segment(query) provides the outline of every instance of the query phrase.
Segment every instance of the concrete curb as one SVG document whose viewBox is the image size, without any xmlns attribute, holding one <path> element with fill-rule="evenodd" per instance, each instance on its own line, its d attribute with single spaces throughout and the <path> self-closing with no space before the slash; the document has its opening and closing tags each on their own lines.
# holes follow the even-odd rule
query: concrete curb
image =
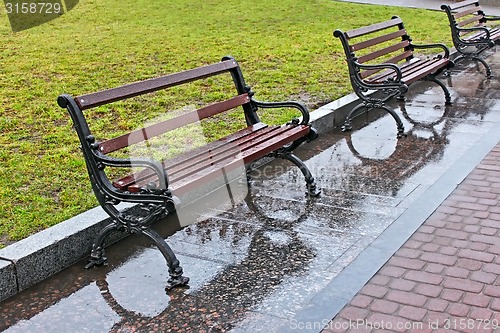
<svg viewBox="0 0 500 333">
<path fill-rule="evenodd" d="M 5 299 L 35 284 L 68 267 L 89 255 L 93 239 L 104 226 L 109 223 L 109 216 L 99 207 L 90 210 L 69 219 L 17 242 L 0 250 L 0 301 Z M 115 242 L 125 235 L 116 234 L 110 237 L 109 243 Z M 127 209 L 130 205 L 119 205 L 120 209 Z"/>
</svg>

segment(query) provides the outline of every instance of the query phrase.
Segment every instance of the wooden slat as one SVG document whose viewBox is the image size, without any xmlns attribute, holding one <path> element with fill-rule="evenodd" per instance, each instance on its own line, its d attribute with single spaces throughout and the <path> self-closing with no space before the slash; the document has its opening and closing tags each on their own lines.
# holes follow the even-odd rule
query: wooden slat
<svg viewBox="0 0 500 333">
<path fill-rule="evenodd" d="M 374 32 L 382 30 L 399 24 L 403 22 L 400 18 L 396 18 L 383 22 L 377 23 L 367 26 L 355 29 L 352 30 L 345 33 L 348 39 L 349 39 L 365 35 Z"/>
<path fill-rule="evenodd" d="M 260 131 L 255 132 L 241 138 L 232 142 L 228 142 L 224 146 L 208 151 L 206 151 L 199 155 L 193 158 L 185 159 L 183 163 L 171 164 L 165 164 L 165 168 L 169 171 L 169 176 L 178 178 L 183 177 L 190 173 L 197 168 L 203 168 L 203 165 L 209 163 L 213 163 L 213 161 L 224 159 L 226 156 L 235 154 L 235 148 L 238 154 L 240 150 L 244 150 L 251 146 L 266 140 L 273 135 L 279 135 L 281 127 L 279 126 L 270 126 Z"/>
<path fill-rule="evenodd" d="M 160 135 L 169 131 L 195 122 L 212 116 L 219 113 L 224 112 L 250 102 L 249 94 L 242 94 L 227 100 L 209 105 L 203 108 L 163 121 L 155 124 L 103 142 L 99 146 L 99 151 L 105 154 L 121 149 L 130 145 L 145 141 L 153 137 Z"/>
<path fill-rule="evenodd" d="M 241 159 L 235 159 L 231 161 L 224 161 L 224 162 L 206 169 L 199 173 L 187 178 L 183 178 L 179 181 L 172 184 L 172 189 L 175 195 L 179 195 L 199 186 L 200 182 L 204 182 L 218 175 L 218 173 L 223 167 L 226 172 L 232 170 L 233 168 L 241 166 L 242 162 L 246 164 L 264 156 L 287 144 L 303 137 L 309 132 L 309 127 L 301 125 L 299 126 L 287 126 L 288 130 L 280 136 L 273 137 L 262 143 L 242 152 Z"/>
<path fill-rule="evenodd" d="M 472 4 L 476 4 L 479 5 L 478 1 L 476 0 L 469 0 L 465 1 L 458 2 L 455 4 L 449 5 L 449 7 L 453 10 L 458 10 L 456 9 L 462 8 L 468 6 Z"/>
<path fill-rule="evenodd" d="M 395 39 L 404 35 L 407 33 L 405 29 L 401 29 L 394 32 L 377 37 L 370 39 L 369 40 L 357 43 L 350 46 L 351 51 L 356 51 L 361 50 L 365 48 Z"/>
<path fill-rule="evenodd" d="M 359 57 L 358 62 L 362 64 L 385 55 L 398 51 L 409 45 L 409 41 L 403 41 L 401 42 L 390 46 L 376 51 Z"/>
<path fill-rule="evenodd" d="M 482 38 L 486 38 L 487 35 L 486 32 L 482 31 L 478 32 L 472 31 L 473 32 L 469 32 L 461 33 L 460 36 L 463 39 L 470 42 L 471 41 L 478 40 Z"/>
<path fill-rule="evenodd" d="M 408 84 L 410 84 L 419 80 L 430 74 L 434 73 L 439 68 L 443 67 L 443 64 L 448 62 L 448 58 L 444 61 L 441 59 L 431 59 L 429 60 L 422 60 L 418 62 L 411 65 L 412 66 L 403 67 L 403 81 Z"/>
<path fill-rule="evenodd" d="M 172 158 L 164 162 L 164 168 L 173 168 L 178 166 L 187 162 L 194 163 L 199 156 L 209 151 L 220 151 L 225 149 L 227 144 L 233 145 L 246 140 L 256 135 L 265 135 L 267 132 L 272 130 L 272 127 L 262 123 L 258 123 L 229 135 L 216 141 L 208 143 L 207 145 L 189 151 L 184 153 L 180 156 Z"/>
<path fill-rule="evenodd" d="M 213 164 L 229 159 L 242 153 L 243 154 L 248 150 L 271 139 L 283 135 L 290 128 L 286 126 L 282 127 L 278 126 L 268 128 L 271 129 L 266 133 L 261 133 L 247 137 L 243 141 L 226 145 L 226 149 L 218 152 L 211 152 L 202 157 L 197 163 L 193 163 L 189 162 L 189 164 L 175 167 L 177 168 L 167 168 L 168 173 L 170 176 L 170 180 L 174 182 L 203 170 Z"/>
<path fill-rule="evenodd" d="M 472 13 L 477 13 L 482 8 L 479 6 L 476 6 L 469 8 L 462 11 L 459 11 L 453 14 L 456 20 L 467 15 L 474 14 Z M 478 16 L 482 17 L 483 15 L 476 14 L 476 16 Z"/>
<path fill-rule="evenodd" d="M 461 21 L 458 21 L 457 24 L 459 27 L 463 27 L 472 24 L 472 23 L 479 24 L 479 20 L 483 17 L 478 15 L 477 16 L 471 17 Z"/>
<path fill-rule="evenodd" d="M 425 60 L 415 58 L 415 60 L 399 65 L 402 72 L 402 81 L 408 84 L 410 84 L 421 79 L 426 76 L 435 72 L 444 66 L 449 63 L 449 59 L 445 58 L 437 58 Z M 367 79 L 367 82 L 372 83 L 381 83 L 389 78 L 394 76 L 393 72 L 388 72 L 378 76 Z"/>
<path fill-rule="evenodd" d="M 227 60 L 218 63 L 200 67 L 193 69 L 156 78 L 133 83 L 119 87 L 106 90 L 76 97 L 75 101 L 82 110 L 91 108 L 116 101 L 167 88 L 196 80 L 205 78 L 216 75 L 234 68 L 238 67 L 237 61 L 232 60 Z"/>
<path fill-rule="evenodd" d="M 214 164 L 222 163 L 222 161 L 230 159 L 244 151 L 271 138 L 281 134 L 287 130 L 287 127 L 276 126 L 264 128 L 256 132 L 251 133 L 231 142 L 227 142 L 223 145 L 214 149 L 207 149 L 194 156 L 188 153 L 175 163 L 165 163 L 164 167 L 167 171 L 170 182 L 176 182 L 183 178 L 188 177 L 200 172 Z M 156 175 L 149 170 L 147 170 L 139 175 L 132 175 L 136 179 L 128 179 L 129 186 L 133 186 L 133 189 L 137 190 L 150 182 L 156 182 Z M 118 182 L 122 187 L 126 184 L 123 179 Z"/>
<path fill-rule="evenodd" d="M 495 28 L 496 29 L 491 29 L 490 32 L 490 36 L 492 40 L 497 40 L 499 38 L 500 34 L 500 30 Z"/>
</svg>

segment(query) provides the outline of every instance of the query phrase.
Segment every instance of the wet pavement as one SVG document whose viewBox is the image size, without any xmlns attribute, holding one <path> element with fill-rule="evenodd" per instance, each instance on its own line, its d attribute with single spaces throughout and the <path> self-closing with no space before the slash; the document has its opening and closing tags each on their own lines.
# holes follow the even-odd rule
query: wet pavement
<svg viewBox="0 0 500 333">
<path fill-rule="evenodd" d="M 107 251 L 109 265 L 85 271 L 81 262 L 32 287 L 0 303 L 0 331 L 11 332 L 168 332 L 320 332 L 353 294 L 345 290 L 364 284 L 401 245 L 432 212 L 477 163 L 469 158 L 473 154 L 482 158 L 498 141 L 500 130 L 500 83 L 497 78 L 485 80 L 484 71 L 471 65 L 454 70 L 445 80 L 452 93 L 453 105 L 445 108 L 441 88 L 429 82 L 412 86 L 406 102 L 389 104 L 402 116 L 407 133 L 406 137 L 396 139 L 396 126 L 392 117 L 377 111 L 358 117 L 349 133 L 334 129 L 296 151 L 311 169 L 323 194 L 318 198 L 305 198 L 302 175 L 294 168 L 279 160 L 263 166 L 253 172 L 253 182 L 248 196 L 228 209 L 214 208 L 198 218 L 199 222 L 179 230 L 174 217 L 155 227 L 166 237 L 191 280 L 188 288 L 175 289 L 167 294 L 164 289 L 169 275 L 161 253 L 140 237 L 132 236 L 109 247 Z M 362 257 L 366 262 L 358 274 L 344 285 L 335 283 Z M 500 57 L 493 53 L 487 59 L 495 73 L 500 73 Z M 371 245 L 383 239 L 394 248 L 391 253 Z M 297 323 L 315 319 L 311 328 Z M 402 217 L 409 216 L 410 224 L 401 224 Z M 388 231 L 396 226 L 403 231 L 392 234 Z M 490 144 L 482 156 L 479 150 Z M 446 177 L 446 187 L 439 185 Z"/>
</svg>

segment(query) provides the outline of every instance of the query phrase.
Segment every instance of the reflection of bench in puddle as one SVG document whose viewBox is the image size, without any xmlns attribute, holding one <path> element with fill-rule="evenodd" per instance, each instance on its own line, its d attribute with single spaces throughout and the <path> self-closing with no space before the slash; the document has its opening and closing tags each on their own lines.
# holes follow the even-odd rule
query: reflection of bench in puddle
<svg viewBox="0 0 500 333">
<path fill-rule="evenodd" d="M 55 293 L 59 298 L 52 302 L 49 297 L 43 297 L 36 306 L 38 313 L 31 315 L 31 320 L 13 326 L 26 328 L 29 332 L 39 325 L 44 328 L 60 325 L 66 327 L 64 316 L 51 317 L 56 313 L 74 315 L 75 319 L 66 322 L 80 321 L 76 318 L 92 318 L 88 322 L 83 321 L 78 328 L 99 331 L 122 332 L 133 328 L 139 331 L 179 331 L 183 329 L 193 332 L 228 330 L 246 317 L 247 312 L 254 306 L 258 305 L 281 284 L 289 278 L 306 273 L 308 264 L 314 257 L 313 251 L 292 228 L 307 218 L 314 199 L 307 198 L 291 213 L 278 219 L 276 207 L 265 200 L 256 202 L 249 198 L 237 208 L 253 220 L 231 219 L 223 213 L 188 227 L 168 239 L 182 256 L 186 266 L 192 271 L 196 271 L 188 289 L 171 290 L 168 295 L 164 291 L 169 275 L 159 268 L 157 262 L 161 255 L 152 247 L 147 249 L 133 240 L 125 240 L 125 244 L 110 249 L 109 253 L 112 257 L 123 248 L 130 250 L 130 243 L 137 250 L 121 260 L 113 260 L 118 266 L 114 267 L 108 266 L 101 270 L 86 271 L 84 275 L 74 276 L 62 273 L 54 278 L 64 280 L 56 287 L 63 289 L 64 294 Z M 233 258 L 224 257 L 217 250 L 222 252 L 239 251 Z M 33 311 L 29 302 L 24 302 L 26 309 L 22 311 L 24 316 Z M 19 315 L 13 306 L 9 318 Z M 47 292 L 52 297 L 54 286 L 47 286 Z M 196 247 L 197 242 L 206 251 L 200 253 Z M 185 253 L 192 244 L 192 253 Z M 185 242 L 185 249 L 178 245 Z M 76 265 L 74 270 L 81 274 Z"/>
<path fill-rule="evenodd" d="M 383 181 L 385 189 L 390 189 L 394 194 L 403 185 L 404 181 L 421 169 L 431 161 L 435 161 L 441 159 L 445 148 L 448 143 L 447 134 L 447 121 L 445 117 L 448 108 L 443 112 L 443 116 L 438 116 L 433 119 L 425 118 L 430 122 L 423 122 L 413 119 L 406 111 L 405 105 L 401 103 L 400 107 L 405 119 L 409 121 L 413 126 L 407 133 L 405 138 L 396 138 L 392 137 L 374 139 L 368 136 L 363 136 L 363 129 L 345 136 L 346 144 L 352 153 L 361 163 L 353 167 L 353 174 L 360 180 L 373 183 L 370 187 L 375 188 Z M 357 177 L 359 175 L 364 177 Z"/>
<path fill-rule="evenodd" d="M 168 294 L 140 293 L 141 284 L 129 284 L 135 287 L 127 292 L 122 284 L 114 278 L 116 286 L 106 280 L 96 281 L 106 302 L 120 318 L 110 331 L 120 331 L 129 327 L 138 327 L 145 330 L 154 330 L 157 325 L 163 330 L 171 329 L 176 330 L 187 326 L 192 331 L 228 330 L 245 317 L 244 315 L 259 303 L 287 278 L 305 271 L 309 262 L 314 258 L 313 250 L 301 239 L 293 228 L 307 218 L 314 201 L 307 197 L 301 207 L 293 210 L 293 217 L 288 208 L 286 214 L 279 217 L 279 208 L 264 200 L 258 202 L 247 196 L 245 203 L 238 207 L 239 211 L 245 211 L 252 219 L 244 222 L 232 220 L 221 213 L 222 217 L 214 217 L 187 227 L 182 231 L 182 235 L 174 235 L 173 244 L 178 244 L 175 239 L 179 238 L 185 243 L 187 252 L 190 244 L 201 246 L 207 252 L 200 254 L 196 249 L 182 261 L 189 263 L 192 259 L 193 265 L 188 264 L 191 269 L 197 267 L 209 278 L 199 281 L 197 274 L 189 290 L 173 290 Z M 232 258 L 233 262 L 219 261 L 218 249 L 223 248 L 229 251 L 228 245 L 241 253 Z M 140 307 L 137 302 L 148 302 L 147 298 L 154 298 L 153 303 L 156 308 L 147 313 L 139 311 Z M 129 280 L 134 269 L 124 267 L 120 269 L 124 279 Z M 127 298 L 136 298 L 134 310 L 126 307 Z M 113 296 L 113 289 L 121 288 L 121 293 Z M 138 298 L 134 294 L 142 294 L 144 298 Z M 220 247 L 219 241 L 227 243 Z"/>
</svg>

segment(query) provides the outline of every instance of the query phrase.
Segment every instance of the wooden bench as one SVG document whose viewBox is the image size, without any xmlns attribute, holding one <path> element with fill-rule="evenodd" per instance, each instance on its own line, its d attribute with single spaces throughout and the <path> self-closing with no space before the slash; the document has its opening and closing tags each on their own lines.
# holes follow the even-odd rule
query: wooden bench
<svg viewBox="0 0 500 333">
<path fill-rule="evenodd" d="M 368 110 L 379 108 L 386 110 L 397 121 L 398 137 L 404 135 L 404 126 L 398 114 L 384 104 L 394 96 L 403 101 L 409 85 L 420 80 L 429 80 L 435 82 L 443 89 L 445 96 L 445 104 L 451 104 L 450 94 L 446 86 L 435 77 L 444 70 L 452 67 L 453 63 L 449 58 L 449 50 L 444 44 L 438 44 L 418 45 L 413 43 L 404 26 L 402 21 L 399 17 L 395 16 L 390 20 L 344 32 L 340 30 L 335 30 L 333 35 L 341 40 L 349 70 L 349 76 L 354 91 L 362 102 L 352 109 L 346 118 L 343 128 L 344 132 L 352 128 L 351 123 L 353 116 L 359 109 L 364 108 Z M 439 54 L 425 57 L 417 57 L 414 53 L 414 49 L 426 49 L 429 48 L 438 48 L 443 52 Z M 382 93 L 373 93 L 378 91 Z"/>
<path fill-rule="evenodd" d="M 465 59 L 478 61 L 483 64 L 486 69 L 486 74 L 489 79 L 492 75 L 490 66 L 480 57 L 483 52 L 495 46 L 500 37 L 500 29 L 496 26 L 489 23 L 500 20 L 500 17 L 486 16 L 481 7 L 478 1 L 470 0 L 456 3 L 452 5 L 444 4 L 441 7 L 447 14 L 450 26 L 453 43 L 456 49 L 461 54 L 454 59 L 455 64 Z"/>
<path fill-rule="evenodd" d="M 162 253 L 168 264 L 170 277 L 167 289 L 188 283 L 189 279 L 183 276 L 183 271 L 174 253 L 162 237 L 150 227 L 152 223 L 176 211 L 176 203 L 174 199 L 228 174 L 239 165 L 245 165 L 248 176 L 249 164 L 266 156 L 283 158 L 298 166 L 305 179 L 308 195 L 317 196 L 319 192 L 309 168 L 292 151 L 300 145 L 317 137 L 317 132 L 310 126 L 308 109 L 300 102 L 264 102 L 254 99 L 254 94 L 246 84 L 238 64 L 232 57 L 226 56 L 221 62 L 192 69 L 111 89 L 83 95 L 74 98 L 66 94 L 58 96 L 58 105 L 68 110 L 79 138 L 94 193 L 103 209 L 110 215 L 112 222 L 101 230 L 94 241 L 88 268 L 106 263 L 103 242 L 112 230 L 120 230 L 130 233 L 140 233 L 152 240 Z M 98 141 L 91 132 L 83 111 L 119 101 L 203 79 L 227 75 L 227 82 L 236 86 L 235 93 L 229 98 L 200 108 L 106 140 Z M 174 129 L 184 128 L 190 124 L 219 115 L 235 108 L 242 108 L 245 120 L 242 129 L 220 139 L 182 153 L 165 161 L 148 158 L 130 157 L 129 152 L 125 153 L 127 157 L 116 157 L 112 153 L 125 150 L 140 142 L 148 144 L 150 140 L 162 135 Z M 261 122 L 257 110 L 269 108 L 293 108 L 300 117 L 292 119 L 288 124 L 271 126 Z M 112 180 L 108 175 L 110 167 L 124 168 L 139 167 L 143 169 Z M 121 212 L 115 206 L 121 202 L 136 203 L 136 208 Z"/>
</svg>

